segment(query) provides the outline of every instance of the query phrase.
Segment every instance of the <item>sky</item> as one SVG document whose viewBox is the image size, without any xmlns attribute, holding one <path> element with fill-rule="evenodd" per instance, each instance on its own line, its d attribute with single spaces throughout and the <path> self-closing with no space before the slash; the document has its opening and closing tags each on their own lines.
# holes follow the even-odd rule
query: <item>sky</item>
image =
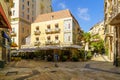
<svg viewBox="0 0 120 80">
<path fill-rule="evenodd" d="M 52 0 L 52 5 L 53 11 L 57 11 L 67 9 L 69 9 L 78 22 L 80 26 L 82 29 L 83 30 L 86 32 L 88 32 L 90 29 L 92 27 L 96 24 L 100 22 L 104 19 L 104 0 Z"/>
</svg>

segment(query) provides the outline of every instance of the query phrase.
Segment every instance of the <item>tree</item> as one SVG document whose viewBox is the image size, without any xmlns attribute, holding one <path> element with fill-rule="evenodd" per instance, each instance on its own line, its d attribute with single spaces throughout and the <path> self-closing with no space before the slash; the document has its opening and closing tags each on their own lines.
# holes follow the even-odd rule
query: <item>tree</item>
<svg viewBox="0 0 120 80">
<path fill-rule="evenodd" d="M 84 60 L 88 59 L 87 58 L 87 56 L 89 49 L 89 45 L 91 36 L 90 33 L 84 32 L 83 35 L 82 41 L 83 40 L 85 45 L 83 46 L 84 50 Z"/>
<path fill-rule="evenodd" d="M 90 33 L 85 32 L 84 31 L 82 40 L 86 42 L 90 42 L 91 35 L 90 34 Z"/>
<path fill-rule="evenodd" d="M 93 49 L 94 47 L 94 51 L 101 52 L 102 53 L 105 48 L 104 47 L 104 42 L 100 37 L 99 35 L 94 35 L 91 40 L 92 40 L 90 45 Z"/>
</svg>

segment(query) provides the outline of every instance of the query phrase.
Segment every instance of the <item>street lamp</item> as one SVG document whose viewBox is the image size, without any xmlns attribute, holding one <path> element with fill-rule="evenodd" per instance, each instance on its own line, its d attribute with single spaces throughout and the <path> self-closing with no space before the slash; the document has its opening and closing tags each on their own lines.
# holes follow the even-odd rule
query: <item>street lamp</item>
<svg viewBox="0 0 120 80">
<path fill-rule="evenodd" d="M 86 42 L 85 45 L 85 61 L 87 57 L 88 47 L 88 42 Z"/>
</svg>

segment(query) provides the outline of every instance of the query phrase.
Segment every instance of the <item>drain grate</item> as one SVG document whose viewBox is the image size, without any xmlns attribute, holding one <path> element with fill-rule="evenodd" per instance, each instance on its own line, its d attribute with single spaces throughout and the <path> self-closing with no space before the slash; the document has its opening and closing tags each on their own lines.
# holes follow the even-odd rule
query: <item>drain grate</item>
<svg viewBox="0 0 120 80">
<path fill-rule="evenodd" d="M 58 72 L 55 70 L 51 70 L 53 71 L 49 71 L 52 73 Z"/>
<path fill-rule="evenodd" d="M 32 74 L 25 76 L 15 79 L 16 80 L 25 80 L 26 79 L 34 76 L 39 74 L 41 73 L 37 70 L 32 70 Z"/>
<path fill-rule="evenodd" d="M 46 68 L 50 68 L 48 67 L 43 67 Z"/>
<path fill-rule="evenodd" d="M 10 76 L 18 74 L 18 71 L 9 71 L 11 72 L 7 72 L 6 75 L 6 76 Z"/>
</svg>

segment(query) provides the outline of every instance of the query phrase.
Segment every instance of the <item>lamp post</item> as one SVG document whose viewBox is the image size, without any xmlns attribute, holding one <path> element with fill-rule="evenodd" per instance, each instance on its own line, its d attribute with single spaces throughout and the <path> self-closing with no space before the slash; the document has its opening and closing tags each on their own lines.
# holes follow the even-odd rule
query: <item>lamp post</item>
<svg viewBox="0 0 120 80">
<path fill-rule="evenodd" d="M 87 55 L 88 49 L 88 42 L 86 42 L 85 45 L 85 61 L 87 59 Z"/>
</svg>

